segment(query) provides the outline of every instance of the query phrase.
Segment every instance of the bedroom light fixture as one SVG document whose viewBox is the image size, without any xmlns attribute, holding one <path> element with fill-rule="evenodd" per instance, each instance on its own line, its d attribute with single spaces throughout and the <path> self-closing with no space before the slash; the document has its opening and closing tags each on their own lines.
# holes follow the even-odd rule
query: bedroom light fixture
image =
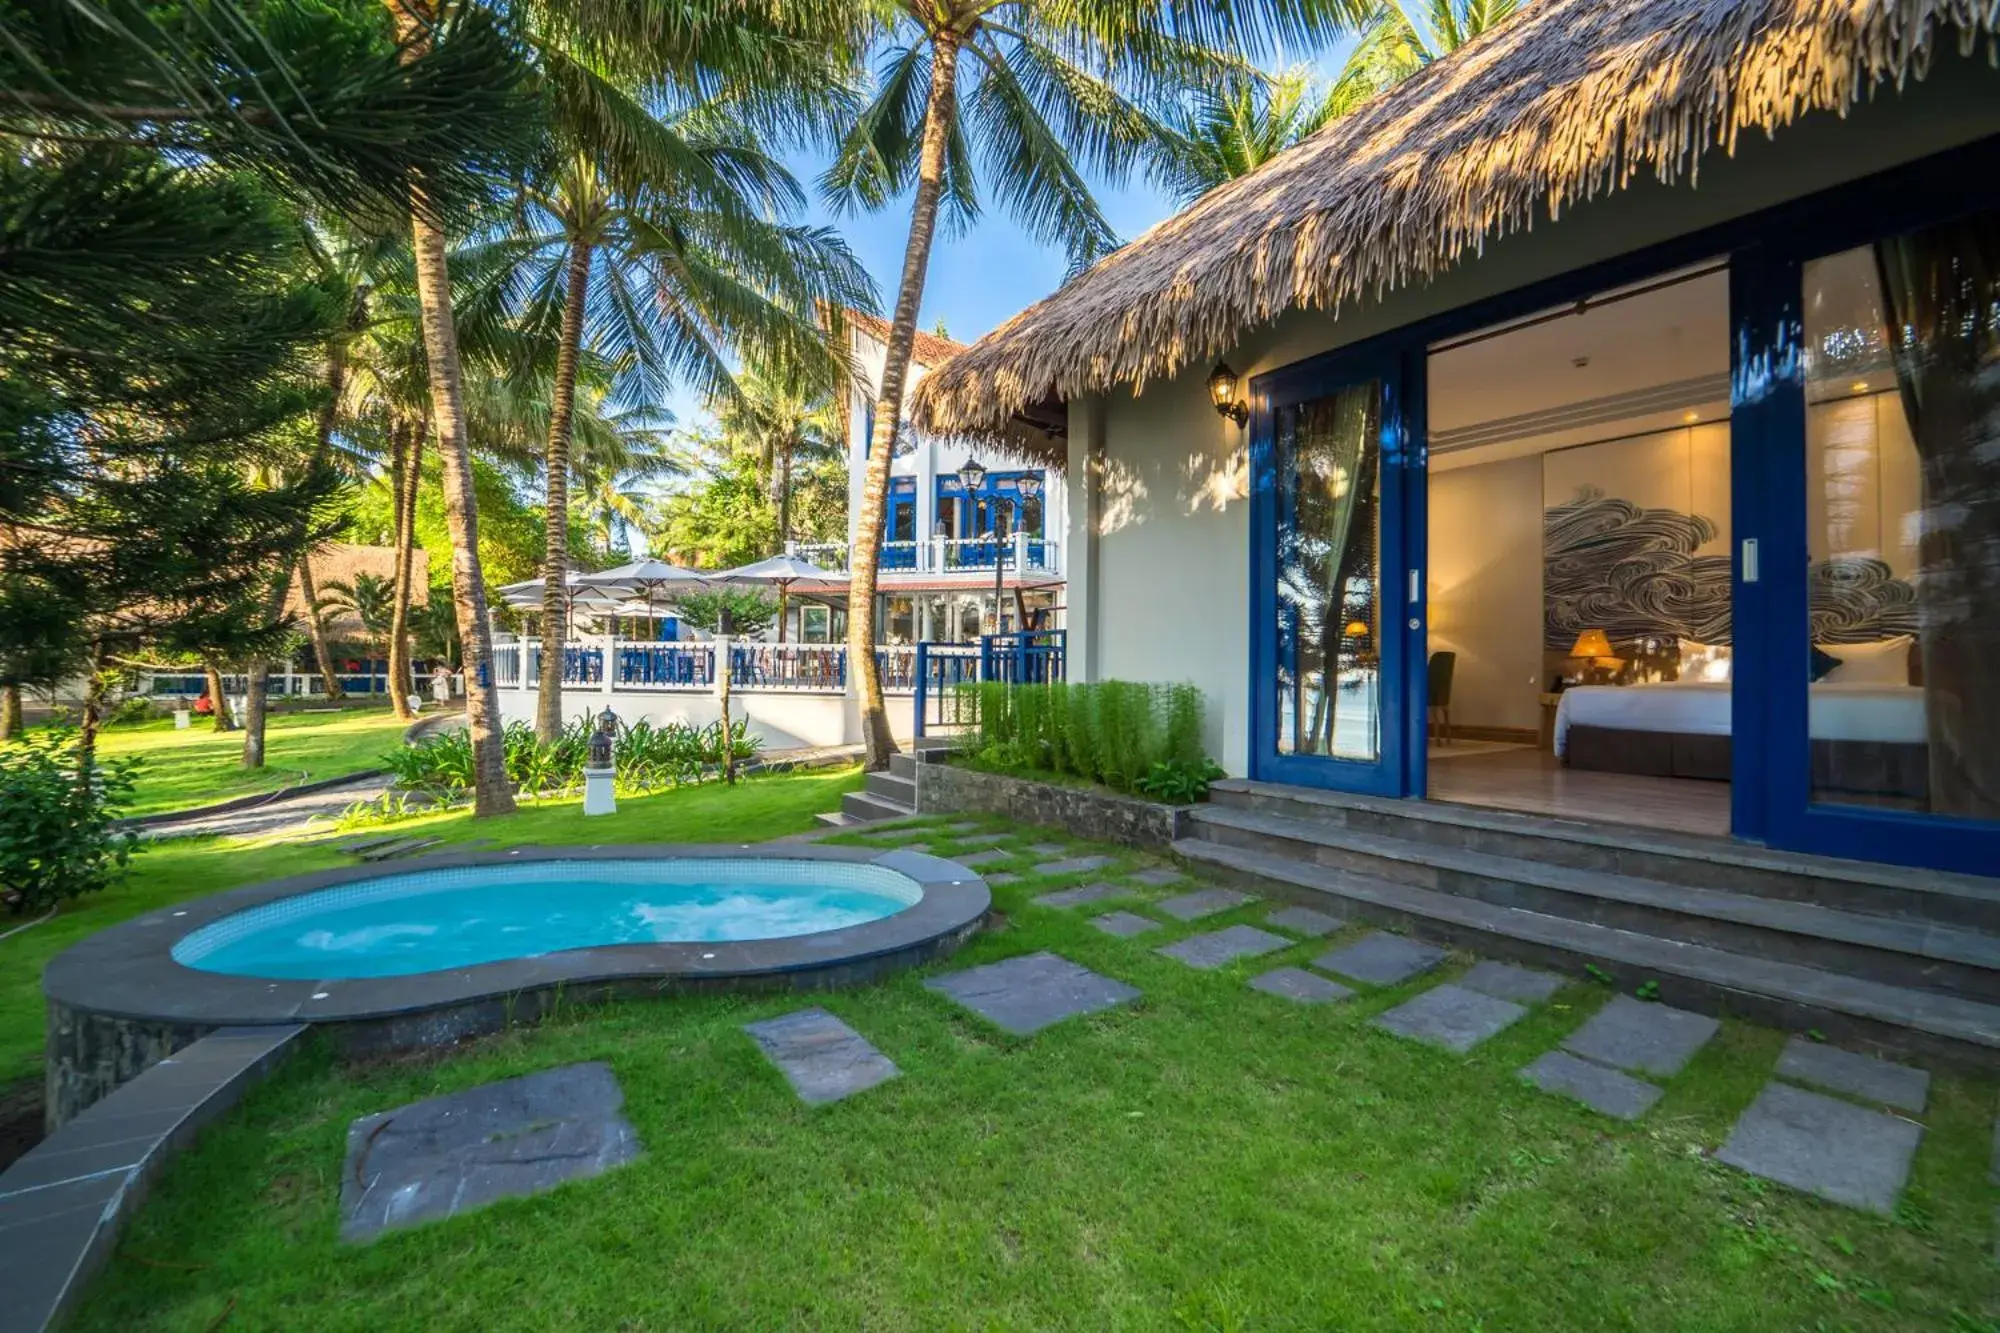
<svg viewBox="0 0 2000 1333">
<path fill-rule="evenodd" d="M 1208 379 L 1208 387 L 1212 403 L 1219 415 L 1232 419 L 1241 429 L 1247 422 L 1250 413 L 1247 405 L 1236 398 L 1238 377 L 1226 363 L 1219 360 Z"/>
<path fill-rule="evenodd" d="M 1359 620 L 1354 620 L 1347 623 L 1344 628 L 1344 634 L 1348 637 L 1362 637 L 1368 634 L 1369 630 L 1368 624 Z"/>
<path fill-rule="evenodd" d="M 1570 656 L 1576 658 L 1609 658 L 1614 656 L 1614 650 L 1605 631 L 1599 627 L 1581 632 L 1572 647 Z"/>
</svg>

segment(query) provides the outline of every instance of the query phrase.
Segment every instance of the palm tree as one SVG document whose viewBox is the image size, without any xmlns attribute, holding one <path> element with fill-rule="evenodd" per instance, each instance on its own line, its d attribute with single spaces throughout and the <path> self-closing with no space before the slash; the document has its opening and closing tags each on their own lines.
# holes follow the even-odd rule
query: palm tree
<svg viewBox="0 0 2000 1333">
<path fill-rule="evenodd" d="M 752 365 L 736 377 L 736 392 L 711 403 L 725 445 L 753 456 L 776 518 L 776 551 L 783 551 L 793 536 L 792 505 L 794 467 L 842 456 L 840 400 L 825 383 L 815 383 L 778 365 Z"/>
<path fill-rule="evenodd" d="M 1361 80 L 1342 80 L 1325 86 L 1315 80 L 1309 67 L 1300 66 L 1273 76 L 1250 70 L 1218 81 L 1212 89 L 1198 90 L 1163 116 L 1163 136 L 1151 151 L 1150 176 L 1178 204 L 1185 205 L 1223 183 L 1250 173 L 1291 145 L 1307 137 L 1354 105 Z"/>
<path fill-rule="evenodd" d="M 331 611 L 345 612 L 353 616 L 359 624 L 364 641 L 372 648 L 382 646 L 390 631 L 395 593 L 393 579 L 367 572 L 358 572 L 351 581 L 329 580 L 316 606 L 320 613 Z"/>
<path fill-rule="evenodd" d="M 874 429 L 850 569 L 849 657 L 859 687 L 867 768 L 881 770 L 894 750 L 874 658 L 874 601 L 888 477 L 930 254 L 941 207 L 962 220 L 977 212 L 975 150 L 996 194 L 1035 239 L 1064 245 L 1074 266 L 1106 253 L 1117 242 L 1079 170 L 1079 161 L 1116 181 L 1163 135 L 1156 110 L 1176 94 L 1243 71 L 1245 55 L 1268 47 L 1272 39 L 1305 40 L 1358 23 L 1369 15 L 1361 0 L 1271 0 L 1235 5 L 1052 5 L 1031 0 L 881 0 L 883 58 L 876 94 L 847 133 L 823 184 L 838 199 L 876 208 L 914 184 L 910 229 L 874 416 Z"/>
</svg>

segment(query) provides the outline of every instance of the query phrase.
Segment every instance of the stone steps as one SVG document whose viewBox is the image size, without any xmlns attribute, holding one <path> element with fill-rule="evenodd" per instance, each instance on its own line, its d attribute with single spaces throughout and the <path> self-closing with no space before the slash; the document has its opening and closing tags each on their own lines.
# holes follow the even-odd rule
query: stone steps
<svg viewBox="0 0 2000 1333">
<path fill-rule="evenodd" d="M 2000 1002 L 2000 937 L 1954 925 L 1835 909 L 1795 900 L 1571 866 L 1356 830 L 1350 826 L 1225 806 L 1193 812 L 1190 831 L 1197 839 L 1272 854 L 1386 881 L 1752 955 L 1846 973 L 1878 982 L 1992 1003 Z"/>
<path fill-rule="evenodd" d="M 1567 867 L 1656 880 L 1679 885 L 1802 902 L 1850 912 L 1915 919 L 2000 934 L 2000 879 L 1910 869 L 1771 850 L 1735 841 L 1620 825 L 1559 819 L 1443 802 L 1390 799 L 1231 779 L 1211 787 L 1211 807 L 1310 820 L 1325 826 Z"/>
<path fill-rule="evenodd" d="M 2000 1006 L 1658 935 L 1488 901 L 1203 838 L 1185 838 L 1172 846 L 1178 857 L 1237 881 L 1269 889 L 1349 915 L 1400 926 L 1417 936 L 1477 950 L 1484 954 L 1561 968 L 1571 975 L 1588 969 L 1630 990 L 1652 981 L 1665 1001 L 1708 1013 L 1729 1012 L 1793 1031 L 1812 1030 L 1881 1049 L 1927 1055 L 1960 1065 L 1990 1071 L 2000 1060 Z"/>
<path fill-rule="evenodd" d="M 914 806 L 904 804 L 865 790 L 845 795 L 842 800 L 841 812 L 856 824 L 908 818 L 915 813 Z"/>
</svg>

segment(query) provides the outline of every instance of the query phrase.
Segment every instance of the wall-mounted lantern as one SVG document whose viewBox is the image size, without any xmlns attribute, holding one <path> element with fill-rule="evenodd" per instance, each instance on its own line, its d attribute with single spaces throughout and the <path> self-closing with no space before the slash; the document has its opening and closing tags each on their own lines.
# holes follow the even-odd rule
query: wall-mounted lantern
<svg viewBox="0 0 2000 1333">
<path fill-rule="evenodd" d="M 1219 414 L 1232 420 L 1240 427 L 1246 425 L 1249 415 L 1249 410 L 1246 404 L 1237 398 L 1238 379 L 1236 373 L 1224 362 L 1218 362 L 1207 381 L 1212 403 Z"/>
</svg>

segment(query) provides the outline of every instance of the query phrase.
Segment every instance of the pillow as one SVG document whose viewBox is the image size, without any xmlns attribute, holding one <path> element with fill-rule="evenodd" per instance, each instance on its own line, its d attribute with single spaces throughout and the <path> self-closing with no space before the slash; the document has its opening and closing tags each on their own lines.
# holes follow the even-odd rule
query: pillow
<svg viewBox="0 0 2000 1333">
<path fill-rule="evenodd" d="M 1811 648 L 1809 673 L 1811 683 L 1818 683 L 1841 666 L 1841 659 L 1829 654 L 1816 645 Z"/>
<path fill-rule="evenodd" d="M 1909 658 L 1913 637 L 1908 634 L 1869 643 L 1819 645 L 1820 650 L 1838 660 L 1839 665 L 1823 677 L 1829 683 L 1877 685 L 1907 685 L 1909 681 Z"/>
</svg>

